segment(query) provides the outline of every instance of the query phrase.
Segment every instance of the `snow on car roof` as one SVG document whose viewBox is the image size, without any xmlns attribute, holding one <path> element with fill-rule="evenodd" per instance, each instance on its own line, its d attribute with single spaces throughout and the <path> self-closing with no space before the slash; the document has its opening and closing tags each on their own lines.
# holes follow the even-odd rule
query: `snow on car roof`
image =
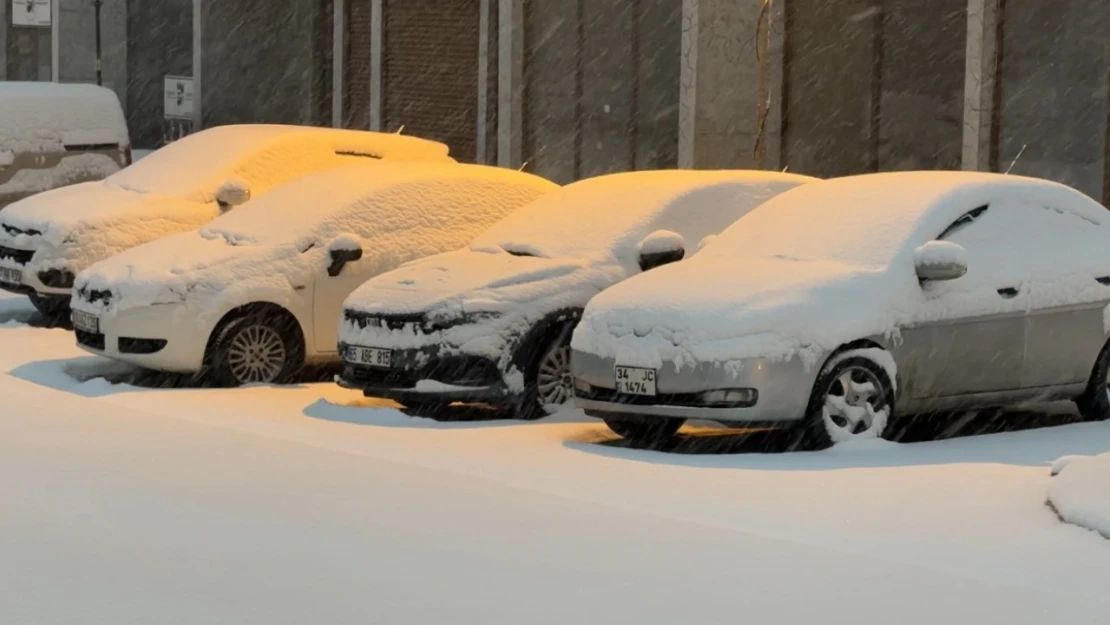
<svg viewBox="0 0 1110 625">
<path fill-rule="evenodd" d="M 214 193 L 217 187 L 238 174 L 240 169 L 252 164 L 245 162 L 256 155 L 265 164 L 255 164 L 254 184 L 265 186 L 266 177 L 281 179 L 278 174 L 293 168 L 309 171 L 322 168 L 312 166 L 313 162 L 323 159 L 331 161 L 339 158 L 433 162 L 455 162 L 448 154 L 448 147 L 442 143 L 404 135 L 366 131 L 286 125 L 257 125 L 250 124 L 213 127 L 187 136 L 158 150 L 108 179 L 107 184 L 136 192 L 162 194 Z"/>
<path fill-rule="evenodd" d="M 66 145 L 128 144 L 127 127 L 117 95 L 109 89 L 87 84 L 63 84 L 39 82 L 0 82 L 0 150 L 17 152 L 61 150 Z"/>
<path fill-rule="evenodd" d="M 412 221 L 426 215 L 447 214 L 455 204 L 451 200 L 461 194 L 488 197 L 484 203 L 495 216 L 503 215 L 506 202 L 523 205 L 540 195 L 557 189 L 558 185 L 532 174 L 490 166 L 455 164 L 414 164 L 379 161 L 335 169 L 311 175 L 284 185 L 227 213 L 201 229 L 201 235 L 211 239 L 221 237 L 236 245 L 279 243 L 305 237 L 327 238 L 352 229 L 343 225 L 345 220 L 356 217 L 363 221 L 372 215 L 383 235 L 396 230 L 402 236 Z M 464 207 L 470 211 L 474 202 L 467 202 Z M 476 213 L 472 219 L 482 219 Z"/>
<path fill-rule="evenodd" d="M 765 200 L 792 187 L 817 180 L 806 176 L 776 172 L 737 170 L 703 171 L 687 170 L 666 170 L 610 174 L 576 182 L 540 199 L 503 220 L 474 241 L 471 247 L 476 251 L 506 251 L 543 257 L 581 257 L 612 253 L 619 257 L 626 256 L 644 236 L 657 229 L 670 229 L 685 235 L 687 248 L 693 249 L 702 236 L 717 232 Z"/>
<path fill-rule="evenodd" d="M 826 259 L 861 266 L 885 266 L 912 240 L 926 241 L 936 237 L 952 222 L 971 210 L 994 201 L 1013 199 L 1039 202 L 1049 207 L 1070 212 L 1086 220 L 1101 224 L 1110 219 L 1104 207 L 1075 189 L 1050 181 L 1026 177 L 983 172 L 935 171 L 866 174 L 826 180 L 791 190 L 770 200 L 712 241 L 699 255 L 712 256 L 789 256 L 797 258 Z"/>
</svg>

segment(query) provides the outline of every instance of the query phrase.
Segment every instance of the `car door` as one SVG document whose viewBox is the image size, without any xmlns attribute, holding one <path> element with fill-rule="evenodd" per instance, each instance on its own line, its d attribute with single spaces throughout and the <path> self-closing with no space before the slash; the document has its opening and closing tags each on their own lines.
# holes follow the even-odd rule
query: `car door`
<svg viewBox="0 0 1110 625">
<path fill-rule="evenodd" d="M 337 354 L 337 334 L 341 316 L 343 303 L 352 292 L 381 271 L 380 258 L 376 258 L 372 250 L 368 248 L 370 233 L 368 228 L 362 232 L 357 233 L 363 240 L 363 257 L 356 261 L 347 262 L 337 276 L 330 276 L 328 272 L 329 258 L 326 254 L 320 261 L 320 266 L 315 269 L 315 284 L 313 306 L 313 326 L 314 338 L 317 351 L 322 354 Z"/>
<path fill-rule="evenodd" d="M 942 398 L 1013 390 L 1020 386 L 1024 353 L 1025 319 L 1030 295 L 1010 266 L 1011 255 L 1022 253 L 1020 237 L 1013 237 L 1012 226 L 1003 207 L 990 205 L 974 208 L 951 224 L 938 238 L 964 246 L 968 255 L 967 275 L 954 280 L 922 283 L 923 305 L 921 321 L 903 329 L 896 353 L 905 387 L 902 391 L 916 399 Z"/>
<path fill-rule="evenodd" d="M 1023 220 L 1047 253 L 1042 254 L 1043 262 L 1033 286 L 1037 295 L 1026 321 L 1026 351 L 1021 380 L 1022 387 L 1028 389 L 1051 389 L 1086 383 L 1106 338 L 1106 308 L 1110 300 L 1110 228 L 1049 205 L 1029 202 Z"/>
</svg>

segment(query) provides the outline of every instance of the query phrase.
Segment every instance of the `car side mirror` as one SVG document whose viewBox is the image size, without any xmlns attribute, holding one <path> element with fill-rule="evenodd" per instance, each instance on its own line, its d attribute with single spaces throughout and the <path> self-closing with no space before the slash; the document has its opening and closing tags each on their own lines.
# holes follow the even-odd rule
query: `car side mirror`
<svg viewBox="0 0 1110 625">
<path fill-rule="evenodd" d="M 335 277 L 340 274 L 347 263 L 357 261 L 361 259 L 363 255 L 363 250 L 361 244 L 357 238 L 352 235 L 342 235 L 334 240 L 328 247 L 328 251 L 330 262 L 328 269 L 328 276 Z"/>
<path fill-rule="evenodd" d="M 639 258 L 639 265 L 642 271 L 646 271 L 667 264 L 682 260 L 685 255 L 685 242 L 681 234 L 672 231 L 660 230 L 650 234 L 641 241 L 638 246 Z"/>
<path fill-rule="evenodd" d="M 916 249 L 914 253 L 914 262 L 916 273 L 920 281 L 943 281 L 956 279 L 965 275 L 968 267 L 967 250 L 960 245 L 947 241 L 933 240 Z"/>
<path fill-rule="evenodd" d="M 245 203 L 251 199 L 251 192 L 248 184 L 244 181 L 240 179 L 231 179 L 224 183 L 217 191 L 216 196 L 216 200 L 222 210 L 227 210 Z"/>
</svg>

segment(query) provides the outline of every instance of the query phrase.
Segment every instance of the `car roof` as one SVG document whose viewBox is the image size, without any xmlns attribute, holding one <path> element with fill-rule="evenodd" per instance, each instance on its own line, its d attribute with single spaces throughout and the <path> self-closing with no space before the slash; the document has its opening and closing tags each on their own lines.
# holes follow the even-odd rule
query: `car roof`
<svg viewBox="0 0 1110 625">
<path fill-rule="evenodd" d="M 0 151 L 25 152 L 60 151 L 66 146 L 115 144 L 124 146 L 129 142 L 127 128 L 118 96 L 110 89 L 88 84 L 62 84 L 42 82 L 0 82 Z"/>
<path fill-rule="evenodd" d="M 445 161 L 449 160 L 449 147 L 444 143 L 407 135 L 360 130 L 307 126 L 272 124 L 234 124 L 208 128 L 189 137 L 209 142 L 259 143 L 302 136 L 307 140 L 317 140 L 325 142 L 338 152 L 350 152 L 356 155 L 374 156 L 378 158 L 403 159 L 411 157 L 427 160 L 431 157 L 440 157 Z"/>
</svg>

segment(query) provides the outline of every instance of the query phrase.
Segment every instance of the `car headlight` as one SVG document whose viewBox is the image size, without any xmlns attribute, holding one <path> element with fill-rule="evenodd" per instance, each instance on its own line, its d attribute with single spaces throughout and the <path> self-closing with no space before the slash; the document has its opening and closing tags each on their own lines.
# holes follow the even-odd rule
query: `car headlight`
<svg viewBox="0 0 1110 625">
<path fill-rule="evenodd" d="M 725 407 L 745 407 L 754 406 L 758 400 L 758 390 L 751 388 L 739 388 L 735 389 L 721 389 L 703 392 L 700 397 L 702 403 L 706 405 Z"/>
</svg>

